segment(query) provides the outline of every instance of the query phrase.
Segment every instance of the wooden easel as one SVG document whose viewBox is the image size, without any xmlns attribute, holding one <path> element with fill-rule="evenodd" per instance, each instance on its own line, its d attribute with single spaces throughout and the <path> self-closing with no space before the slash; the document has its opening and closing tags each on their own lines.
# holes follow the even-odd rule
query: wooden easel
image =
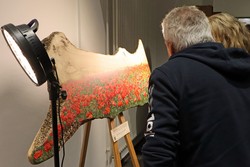
<svg viewBox="0 0 250 167">
<path fill-rule="evenodd" d="M 91 126 L 91 121 L 88 121 L 85 126 L 85 130 L 82 144 L 82 148 L 81 152 L 80 159 L 79 167 L 84 167 L 86 156 L 88 143 L 90 130 Z M 127 133 L 127 134 L 122 137 L 124 137 L 129 150 L 130 155 L 133 166 L 134 167 L 140 167 L 137 156 L 135 152 L 134 148 L 130 135 L 130 133 Z M 111 138 L 112 148 L 113 148 L 114 160 L 115 167 L 122 167 L 121 163 L 121 159 L 117 141 L 115 142 L 113 142 L 112 136 Z M 110 135 L 111 136 L 111 130 L 115 128 L 116 127 L 115 122 L 115 118 L 107 118 L 108 120 L 109 129 Z M 126 121 L 124 116 L 122 112 L 118 114 L 118 117 L 120 124 L 124 123 Z"/>
</svg>

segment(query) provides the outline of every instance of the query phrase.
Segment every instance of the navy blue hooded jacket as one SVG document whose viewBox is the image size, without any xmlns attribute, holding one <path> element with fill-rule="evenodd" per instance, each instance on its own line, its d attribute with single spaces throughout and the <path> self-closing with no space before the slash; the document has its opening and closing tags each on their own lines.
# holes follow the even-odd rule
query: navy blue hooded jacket
<svg viewBox="0 0 250 167">
<path fill-rule="evenodd" d="M 146 141 L 142 149 L 144 167 L 246 167 L 250 167 L 250 55 L 240 49 L 233 48 L 225 49 L 222 44 L 210 42 L 209 43 L 197 44 L 183 50 L 174 55 L 164 64 L 154 70 L 151 75 L 149 83 L 149 113 L 145 137 Z"/>
</svg>

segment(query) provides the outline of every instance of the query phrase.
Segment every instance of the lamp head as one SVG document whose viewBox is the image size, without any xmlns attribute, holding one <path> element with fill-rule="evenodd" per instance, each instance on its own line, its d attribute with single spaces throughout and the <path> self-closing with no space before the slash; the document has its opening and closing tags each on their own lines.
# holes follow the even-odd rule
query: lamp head
<svg viewBox="0 0 250 167">
<path fill-rule="evenodd" d="M 42 43 L 36 35 L 35 33 L 38 29 L 39 24 L 37 20 L 33 18 L 27 25 L 25 24 L 20 25 L 16 26 L 10 23 L 1 27 L 2 33 L 7 43 L 15 57 L 25 72 L 35 85 L 39 86 L 43 84 L 43 83 L 47 81 L 48 77 L 53 71 L 52 64 L 46 51 L 43 44 Z"/>
</svg>

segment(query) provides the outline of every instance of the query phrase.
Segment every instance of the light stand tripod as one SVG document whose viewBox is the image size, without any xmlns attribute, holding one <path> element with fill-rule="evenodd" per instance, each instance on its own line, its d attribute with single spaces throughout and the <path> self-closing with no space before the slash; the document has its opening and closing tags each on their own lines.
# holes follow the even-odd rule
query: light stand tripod
<svg viewBox="0 0 250 167">
<path fill-rule="evenodd" d="M 55 66 L 55 60 L 50 60 L 48 55 L 42 43 L 36 35 L 35 33 L 38 29 L 39 25 L 38 20 L 34 19 L 27 24 L 23 24 L 16 26 L 10 23 L 1 27 L 2 33 L 7 43 L 15 57 L 18 62 L 27 75 L 36 86 L 40 86 L 47 81 L 48 83 L 49 99 L 51 100 L 52 110 L 52 125 L 53 133 L 54 151 L 55 167 L 59 167 L 59 149 L 58 142 L 57 109 L 57 102 L 61 93 L 62 99 L 66 99 L 67 96 L 65 91 L 62 91 L 58 80 L 57 72 Z"/>
<path fill-rule="evenodd" d="M 52 61 L 54 71 L 48 78 L 48 82 L 47 80 L 48 86 L 49 98 L 51 102 L 52 110 L 52 128 L 53 134 L 54 152 L 54 165 L 55 167 L 59 167 L 59 148 L 58 143 L 59 145 L 58 138 L 58 133 L 57 108 L 57 102 L 60 97 L 58 96 L 61 95 L 62 99 L 65 100 L 67 96 L 66 91 L 61 90 L 61 86 L 59 84 L 58 78 L 56 74 L 56 78 L 54 73 L 56 73 L 57 74 L 55 65 L 55 61 L 54 59 L 50 60 Z M 60 105 L 59 103 L 58 105 Z"/>
</svg>

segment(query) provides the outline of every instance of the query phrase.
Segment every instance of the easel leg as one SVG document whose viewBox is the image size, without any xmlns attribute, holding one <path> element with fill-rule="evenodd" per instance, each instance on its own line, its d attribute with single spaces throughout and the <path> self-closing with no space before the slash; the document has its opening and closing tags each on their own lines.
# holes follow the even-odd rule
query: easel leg
<svg viewBox="0 0 250 167">
<path fill-rule="evenodd" d="M 131 159 L 133 166 L 134 167 L 140 167 L 137 156 L 135 152 L 133 144 L 131 138 L 130 133 L 129 133 L 124 136 L 125 138 L 125 140 L 127 144 L 131 158 Z M 119 113 L 118 117 L 120 124 L 124 123 L 126 121 L 124 116 L 123 113 Z"/>
<path fill-rule="evenodd" d="M 115 167 L 122 167 L 121 162 L 120 153 L 118 148 L 118 144 L 117 140 L 116 142 L 113 142 L 112 137 L 111 138 L 111 142 L 113 147 L 111 148 L 113 148 L 114 158 Z M 112 129 L 115 128 L 115 124 L 114 119 L 108 119 L 109 130 L 111 131 Z M 111 133 L 110 131 L 110 136 L 111 134 Z"/>
<path fill-rule="evenodd" d="M 84 130 L 84 134 L 82 144 L 82 146 L 80 160 L 79 167 L 84 167 L 85 163 L 86 156 L 88 143 L 89 139 L 90 130 L 91 126 L 91 122 L 93 121 L 90 121 L 86 123 Z"/>
<path fill-rule="evenodd" d="M 83 138 L 81 154 L 80 159 L 79 167 L 84 167 L 85 163 L 86 156 L 88 143 L 89 139 L 90 130 L 91 126 L 91 121 L 90 121 L 86 123 L 84 130 L 84 134 Z M 125 138 L 126 143 L 128 147 L 131 158 L 131 159 L 133 166 L 134 167 L 140 167 L 136 154 L 134 148 L 130 135 L 130 133 L 129 133 L 124 136 Z M 118 145 L 118 141 L 114 142 L 113 143 L 112 135 L 111 137 L 111 141 L 114 155 L 114 159 L 115 167 L 122 167 L 121 163 L 121 159 Z M 111 136 L 111 130 L 115 128 L 115 120 L 113 119 L 108 119 L 108 122 L 110 133 Z M 123 113 L 119 113 L 118 117 L 120 124 L 121 124 L 125 122 L 125 118 L 123 115 Z"/>
</svg>

